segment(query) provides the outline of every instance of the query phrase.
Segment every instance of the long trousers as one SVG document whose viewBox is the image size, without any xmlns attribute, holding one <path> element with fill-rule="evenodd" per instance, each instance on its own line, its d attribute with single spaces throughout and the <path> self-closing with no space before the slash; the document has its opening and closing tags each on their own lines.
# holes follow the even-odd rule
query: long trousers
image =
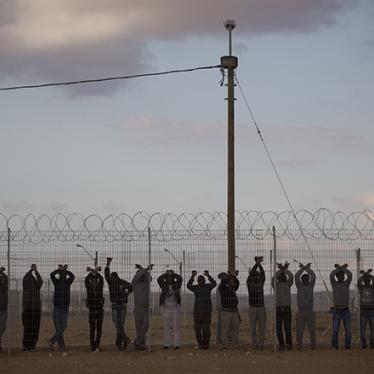
<svg viewBox="0 0 374 374">
<path fill-rule="evenodd" d="M 104 314 L 104 310 L 102 309 L 90 308 L 89 311 L 89 317 L 90 339 L 90 343 L 92 348 L 99 348 L 102 334 L 102 327 Z"/>
<path fill-rule="evenodd" d="M 316 336 L 315 317 L 315 313 L 311 310 L 299 310 L 296 315 L 296 341 L 298 350 L 303 348 L 303 336 L 304 330 L 306 325 L 308 329 L 310 337 L 310 347 L 315 350 L 316 346 Z"/>
<path fill-rule="evenodd" d="M 288 348 L 292 348 L 292 339 L 291 330 L 292 314 L 290 306 L 276 306 L 276 329 L 277 337 L 279 342 L 280 348 L 284 348 L 286 343 Z M 285 333 L 285 339 L 283 338 Z"/>
<path fill-rule="evenodd" d="M 222 338 L 222 346 L 227 347 L 232 344 L 235 348 L 239 343 L 239 333 L 240 319 L 238 311 L 226 311 L 222 310 L 221 313 Z"/>
<path fill-rule="evenodd" d="M 264 344 L 266 327 L 266 311 L 264 307 L 249 306 L 249 317 L 251 329 L 252 345 L 256 348 L 262 348 Z"/>
<path fill-rule="evenodd" d="M 210 311 L 204 312 L 198 312 L 194 311 L 193 314 L 194 326 L 195 332 L 195 336 L 198 344 L 200 348 L 208 348 L 209 346 L 211 334 L 210 326 L 211 326 L 212 313 Z"/>
<path fill-rule="evenodd" d="M 22 320 L 24 328 L 23 341 L 23 348 L 28 349 L 32 349 L 36 346 L 39 336 L 40 325 L 41 315 L 41 309 L 38 308 L 34 309 L 24 308 L 22 315 Z"/>
<path fill-rule="evenodd" d="M 145 307 L 141 308 L 135 308 L 134 313 L 135 320 L 136 334 L 137 336 L 134 343 L 136 347 L 141 348 L 145 348 L 146 340 L 146 334 L 148 330 L 149 326 L 149 308 Z"/>
<path fill-rule="evenodd" d="M 171 307 L 169 306 L 164 306 L 161 308 L 162 310 L 163 323 L 164 337 L 163 345 L 169 347 L 172 345 L 170 333 L 170 328 L 173 327 L 174 337 L 174 346 L 181 346 L 180 333 L 180 305 L 176 305 Z"/>
</svg>

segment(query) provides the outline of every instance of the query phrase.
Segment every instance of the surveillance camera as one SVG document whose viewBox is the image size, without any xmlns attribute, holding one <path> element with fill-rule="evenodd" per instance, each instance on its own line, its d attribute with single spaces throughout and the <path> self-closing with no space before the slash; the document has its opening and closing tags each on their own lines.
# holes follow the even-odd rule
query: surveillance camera
<svg viewBox="0 0 374 374">
<path fill-rule="evenodd" d="M 233 20 L 226 20 L 224 24 L 225 28 L 230 31 L 234 29 L 236 26 L 236 22 Z"/>
</svg>

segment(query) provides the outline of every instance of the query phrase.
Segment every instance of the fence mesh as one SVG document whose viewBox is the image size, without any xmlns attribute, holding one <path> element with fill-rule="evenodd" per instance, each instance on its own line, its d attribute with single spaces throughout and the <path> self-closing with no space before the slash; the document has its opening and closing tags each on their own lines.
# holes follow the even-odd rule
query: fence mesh
<svg viewBox="0 0 374 374">
<path fill-rule="evenodd" d="M 3 216 L 3 226 L 0 232 L 0 266 L 4 266 L 9 277 L 9 305 L 6 331 L 2 338 L 2 347 L 21 348 L 24 329 L 22 318 L 23 306 L 23 277 L 30 269 L 30 264 L 36 264 L 43 281 L 41 292 L 41 321 L 37 346 L 44 346 L 54 331 L 52 314 L 54 288 L 49 275 L 60 264 L 68 264 L 75 277 L 71 290 L 71 299 L 65 341 L 68 346 L 89 345 L 89 329 L 85 282 L 86 266 L 94 266 L 93 258 L 97 252 L 98 264 L 104 268 L 107 256 L 113 258 L 111 270 L 117 272 L 120 277 L 130 282 L 136 273 L 135 264 L 147 265 L 153 263 L 150 301 L 151 307 L 150 328 L 147 335 L 148 343 L 155 346 L 164 344 L 162 313 L 159 305 L 160 289 L 156 280 L 162 274 L 171 269 L 182 276 L 180 326 L 182 345 L 195 345 L 193 313 L 194 295 L 185 287 L 194 269 L 200 274 L 206 269 L 218 282 L 217 275 L 227 270 L 227 240 L 224 220 L 221 214 L 193 216 L 146 216 L 142 214 L 131 218 L 125 215 L 103 219 L 96 216 L 84 217 L 77 215 L 70 216 L 36 217 Z M 284 214 L 258 214 L 254 217 L 253 213 L 241 214 L 237 221 L 236 242 L 237 267 L 240 286 L 237 292 L 241 319 L 240 330 L 240 342 L 245 345 L 250 345 L 250 331 L 248 313 L 248 295 L 246 281 L 255 256 L 263 256 L 266 279 L 264 289 L 267 318 L 265 346 L 273 346 L 276 338 L 274 331 L 274 299 L 271 281 L 275 262 L 291 262 L 290 269 L 293 274 L 300 268 L 294 259 L 305 264 L 311 262 L 317 278 L 314 296 L 316 319 L 317 342 L 318 346 L 329 345 L 331 338 L 331 315 L 329 311 L 331 303 L 323 282 L 327 284 L 330 290 L 329 275 L 336 263 L 343 264 L 347 263 L 353 274 L 353 281 L 351 285 L 351 301 L 353 341 L 359 342 L 357 282 L 360 270 L 371 268 L 374 261 L 374 234 L 372 212 L 344 215 L 340 213 L 330 215 L 324 212 L 309 216 L 306 212 L 298 213 L 309 248 L 299 230 L 293 226 L 291 216 Z M 112 319 L 108 285 L 104 282 L 104 310 L 102 346 L 115 344 L 116 332 Z M 125 332 L 132 340 L 135 336 L 134 305 L 133 295 L 129 295 Z M 215 301 L 216 288 L 212 293 L 213 308 L 211 343 L 215 342 L 217 315 Z M 296 289 L 294 284 L 292 288 L 292 310 L 294 316 L 297 310 Z M 272 236 L 271 226 L 276 228 L 276 236 Z M 276 243 L 276 259 L 274 249 L 274 238 Z"/>
</svg>

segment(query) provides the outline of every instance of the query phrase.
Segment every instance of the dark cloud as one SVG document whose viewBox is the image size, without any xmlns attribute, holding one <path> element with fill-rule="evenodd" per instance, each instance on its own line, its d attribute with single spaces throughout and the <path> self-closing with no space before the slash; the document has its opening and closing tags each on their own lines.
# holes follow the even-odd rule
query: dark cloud
<svg viewBox="0 0 374 374">
<path fill-rule="evenodd" d="M 236 19 L 238 26 L 236 32 L 240 35 L 247 35 L 274 32 L 311 32 L 323 26 L 333 25 L 341 12 L 354 2 L 339 0 L 208 0 L 201 1 L 195 0 L 136 0 L 56 0 L 48 2 L 41 0 L 1 0 L 0 5 L 0 48 L 2 55 L 0 62 L 0 78 L 2 82 L 10 81 L 20 83 L 77 79 L 86 79 L 108 75 L 127 74 L 149 71 L 152 65 L 152 58 L 147 51 L 147 43 L 153 40 L 163 41 L 181 39 L 190 36 L 214 36 L 221 37 L 225 32 L 222 23 L 227 18 Z M 73 90 L 69 88 L 70 92 L 90 94 L 105 93 L 117 87 L 112 82 L 110 85 L 86 86 Z"/>
</svg>

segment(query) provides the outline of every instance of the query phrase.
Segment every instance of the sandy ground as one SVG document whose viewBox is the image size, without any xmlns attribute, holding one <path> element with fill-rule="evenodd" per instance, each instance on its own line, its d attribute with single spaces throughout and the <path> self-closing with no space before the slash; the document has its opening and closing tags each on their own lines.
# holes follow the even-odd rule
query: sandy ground
<svg viewBox="0 0 374 374">
<path fill-rule="evenodd" d="M 258 352 L 251 352 L 244 349 L 236 351 L 221 351 L 217 346 L 208 351 L 197 351 L 190 347 L 184 347 L 179 351 L 170 350 L 166 351 L 158 349 L 150 353 L 136 352 L 131 349 L 126 351 L 119 352 L 110 347 L 99 353 L 88 352 L 86 347 L 68 351 L 66 357 L 56 352 L 51 353 L 46 349 L 31 353 L 15 353 L 9 357 L 4 354 L 0 354 L 0 372 L 13 374 L 66 373 L 94 374 L 99 373 L 111 374 L 120 372 L 165 374 L 172 373 L 215 373 L 232 372 L 236 374 L 247 373 L 270 373 L 284 374 L 300 373 L 309 374 L 337 373 L 341 374 L 350 373 L 367 373 L 374 370 L 374 351 L 354 349 L 347 351 L 338 351 L 327 349 L 308 352 L 290 352 L 274 353 L 270 351 Z"/>
</svg>

